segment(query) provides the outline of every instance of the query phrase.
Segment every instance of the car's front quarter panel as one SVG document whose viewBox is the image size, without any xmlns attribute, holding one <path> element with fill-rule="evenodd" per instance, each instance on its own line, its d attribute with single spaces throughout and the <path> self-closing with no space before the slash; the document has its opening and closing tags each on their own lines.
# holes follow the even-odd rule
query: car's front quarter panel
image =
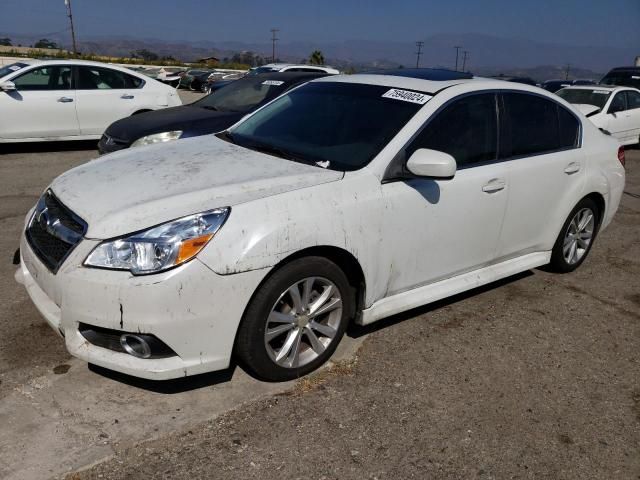
<svg viewBox="0 0 640 480">
<path fill-rule="evenodd" d="M 386 289 L 390 258 L 381 246 L 386 235 L 383 220 L 384 206 L 380 182 L 376 176 L 364 169 L 357 172 L 347 173 L 342 180 L 293 191 L 234 206 L 225 224 L 199 257 L 202 261 L 219 274 L 230 275 L 253 270 L 273 267 L 290 255 L 312 247 L 336 247 L 351 253 L 361 265 L 365 276 L 367 305 L 382 296 Z"/>
</svg>

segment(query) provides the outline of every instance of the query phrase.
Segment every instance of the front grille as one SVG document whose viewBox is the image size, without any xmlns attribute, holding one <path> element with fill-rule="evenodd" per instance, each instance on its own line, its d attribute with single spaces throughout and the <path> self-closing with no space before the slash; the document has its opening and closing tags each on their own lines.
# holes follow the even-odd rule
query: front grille
<svg viewBox="0 0 640 480">
<path fill-rule="evenodd" d="M 60 202 L 50 190 L 43 194 L 38 203 L 26 230 L 26 237 L 29 244 L 37 256 L 47 267 L 51 271 L 55 273 L 86 232 L 86 223 Z"/>
</svg>

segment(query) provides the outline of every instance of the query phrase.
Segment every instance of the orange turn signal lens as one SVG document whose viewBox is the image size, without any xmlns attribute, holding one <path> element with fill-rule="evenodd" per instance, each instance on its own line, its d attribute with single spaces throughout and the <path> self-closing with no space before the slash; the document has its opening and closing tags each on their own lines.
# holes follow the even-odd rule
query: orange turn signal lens
<svg viewBox="0 0 640 480">
<path fill-rule="evenodd" d="M 182 241 L 175 263 L 177 265 L 182 263 L 192 258 L 199 253 L 210 240 L 213 236 L 213 234 L 207 234 L 202 236 Z"/>
</svg>

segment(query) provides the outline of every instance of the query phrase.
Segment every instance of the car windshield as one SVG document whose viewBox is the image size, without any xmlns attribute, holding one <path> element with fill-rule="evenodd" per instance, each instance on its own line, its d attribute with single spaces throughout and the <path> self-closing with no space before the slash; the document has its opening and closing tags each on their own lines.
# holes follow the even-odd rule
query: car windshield
<svg viewBox="0 0 640 480">
<path fill-rule="evenodd" d="M 1 78 L 19 70 L 27 66 L 28 66 L 28 64 L 19 62 L 4 66 L 0 69 L 0 78 Z"/>
<path fill-rule="evenodd" d="M 232 129 L 229 133 L 220 136 L 243 146 L 326 168 L 343 171 L 357 170 L 368 164 L 387 144 L 430 97 L 426 94 L 382 86 L 332 82 L 312 82 L 290 92 L 275 101 Z"/>
<path fill-rule="evenodd" d="M 287 86 L 284 81 L 256 77 L 252 77 L 235 81 L 194 103 L 193 105 L 203 108 L 207 108 L 213 110 L 227 112 L 245 112 L 259 104 L 280 94 Z"/>
<path fill-rule="evenodd" d="M 626 86 L 640 89 L 640 70 L 636 71 L 624 71 L 610 72 L 601 80 L 600 84 L 607 85 Z"/>
<path fill-rule="evenodd" d="M 595 106 L 602 109 L 606 103 L 611 93 L 611 91 L 607 89 L 577 89 L 565 88 L 555 93 L 568 102 L 574 104 L 586 104 Z"/>
</svg>

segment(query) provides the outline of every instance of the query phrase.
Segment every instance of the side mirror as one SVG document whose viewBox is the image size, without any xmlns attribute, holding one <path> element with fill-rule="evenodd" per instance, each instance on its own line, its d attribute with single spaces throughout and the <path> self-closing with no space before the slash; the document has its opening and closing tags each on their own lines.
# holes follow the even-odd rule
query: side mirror
<svg viewBox="0 0 640 480">
<path fill-rule="evenodd" d="M 7 81 L 0 83 L 0 89 L 7 92 L 10 91 L 15 91 L 16 89 L 16 87 L 14 83 L 10 81 Z"/>
<path fill-rule="evenodd" d="M 406 166 L 409 171 L 413 174 L 420 177 L 427 177 L 441 179 L 448 179 L 453 178 L 456 172 L 457 166 L 455 159 L 450 155 L 446 153 L 434 150 L 426 149 L 417 149 L 408 160 Z"/>
</svg>

